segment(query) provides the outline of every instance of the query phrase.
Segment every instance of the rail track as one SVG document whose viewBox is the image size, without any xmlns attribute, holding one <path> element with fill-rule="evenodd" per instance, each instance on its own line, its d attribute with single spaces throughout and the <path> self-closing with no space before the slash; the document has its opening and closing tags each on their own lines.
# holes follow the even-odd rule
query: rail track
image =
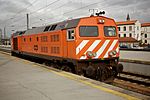
<svg viewBox="0 0 150 100">
<path fill-rule="evenodd" d="M 136 92 L 146 95 L 150 96 L 150 76 L 148 76 L 132 73 L 127 72 L 124 72 L 120 73 L 111 85 L 112 85 L 126 89 Z M 5 52 L 10 53 L 10 50 L 6 50 L 0 49 L 0 51 L 4 51 Z M 30 60 L 32 59 L 27 59 Z M 42 63 L 41 61 L 40 64 Z M 36 62 L 35 60 L 34 62 Z"/>
<path fill-rule="evenodd" d="M 121 74 L 117 76 L 117 77 L 112 84 L 116 86 L 130 90 L 136 92 L 146 95 L 150 96 L 150 76 L 147 76 L 133 73 L 125 72 L 121 72 L 123 73 L 119 73 Z"/>
<path fill-rule="evenodd" d="M 117 78 L 122 80 L 129 81 L 133 83 L 142 84 L 140 85 L 150 86 L 150 76 L 147 76 L 133 73 L 126 72 L 122 72 L 118 77 L 117 75 Z"/>
</svg>

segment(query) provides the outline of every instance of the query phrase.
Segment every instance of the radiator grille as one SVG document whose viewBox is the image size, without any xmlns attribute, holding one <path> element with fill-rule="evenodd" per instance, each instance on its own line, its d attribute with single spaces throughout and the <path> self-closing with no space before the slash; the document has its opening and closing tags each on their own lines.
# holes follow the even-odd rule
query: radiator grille
<svg viewBox="0 0 150 100">
<path fill-rule="evenodd" d="M 51 47 L 51 53 L 54 54 L 59 54 L 60 52 L 60 48 L 58 47 Z"/>
<path fill-rule="evenodd" d="M 48 47 L 41 47 L 41 52 L 48 53 Z"/>
</svg>

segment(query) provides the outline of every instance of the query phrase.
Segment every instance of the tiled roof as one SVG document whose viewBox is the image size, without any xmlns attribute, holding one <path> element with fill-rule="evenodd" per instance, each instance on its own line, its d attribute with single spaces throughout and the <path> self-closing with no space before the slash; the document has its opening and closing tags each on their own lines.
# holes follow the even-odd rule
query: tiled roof
<svg viewBox="0 0 150 100">
<path fill-rule="evenodd" d="M 128 42 L 132 43 L 135 42 L 139 42 L 137 40 L 131 37 L 120 37 L 119 40 L 119 42 Z"/>
<path fill-rule="evenodd" d="M 127 25 L 136 24 L 134 23 L 138 20 L 132 20 L 130 21 L 126 21 L 116 22 L 117 25 Z"/>
<path fill-rule="evenodd" d="M 142 23 L 141 26 L 144 27 L 150 26 L 150 23 Z"/>
</svg>

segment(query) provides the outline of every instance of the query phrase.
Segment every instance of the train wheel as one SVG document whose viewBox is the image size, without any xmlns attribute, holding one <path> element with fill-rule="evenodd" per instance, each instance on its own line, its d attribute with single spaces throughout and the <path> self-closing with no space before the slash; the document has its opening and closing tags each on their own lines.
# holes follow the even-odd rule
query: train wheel
<svg viewBox="0 0 150 100">
<path fill-rule="evenodd" d="M 55 68 L 60 69 L 60 66 L 54 63 L 50 65 L 52 66 L 51 67 Z"/>
<path fill-rule="evenodd" d="M 117 66 L 117 72 L 120 73 L 123 71 L 123 66 L 120 62 Z"/>
<path fill-rule="evenodd" d="M 47 66 L 51 66 L 52 65 L 48 62 L 50 61 L 45 61 L 43 64 Z"/>
<path fill-rule="evenodd" d="M 105 65 L 98 67 L 96 74 L 96 79 L 103 82 L 107 82 L 109 78 L 110 79 L 112 77 L 111 74 L 111 72 L 109 68 Z"/>
<path fill-rule="evenodd" d="M 92 68 L 94 67 L 90 65 L 86 68 L 85 75 L 85 76 L 90 78 L 95 79 L 95 68 Z"/>
<path fill-rule="evenodd" d="M 106 68 L 102 68 L 101 71 L 101 75 L 100 79 L 103 83 L 107 78 L 107 72 Z"/>
<path fill-rule="evenodd" d="M 61 70 L 69 72 L 72 72 L 72 70 L 69 66 L 65 65 L 64 64 L 61 68 Z"/>
<path fill-rule="evenodd" d="M 11 56 L 16 56 L 16 53 L 12 52 L 11 51 Z"/>
</svg>

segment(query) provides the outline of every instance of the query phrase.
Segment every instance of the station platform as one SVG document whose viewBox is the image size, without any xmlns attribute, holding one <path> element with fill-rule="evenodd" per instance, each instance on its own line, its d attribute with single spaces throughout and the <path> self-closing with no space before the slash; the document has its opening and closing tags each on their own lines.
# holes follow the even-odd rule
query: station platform
<svg viewBox="0 0 150 100">
<path fill-rule="evenodd" d="M 87 78 L 62 71 L 52 68 L 47 68 L 46 66 L 42 65 L 22 59 L 15 57 L 13 57 L 6 53 L 0 51 L 0 100 L 127 100 L 125 99 L 130 100 L 150 99 L 150 98 L 147 97 L 143 95 L 126 90 L 116 87 L 100 82 L 92 80 Z"/>
</svg>

